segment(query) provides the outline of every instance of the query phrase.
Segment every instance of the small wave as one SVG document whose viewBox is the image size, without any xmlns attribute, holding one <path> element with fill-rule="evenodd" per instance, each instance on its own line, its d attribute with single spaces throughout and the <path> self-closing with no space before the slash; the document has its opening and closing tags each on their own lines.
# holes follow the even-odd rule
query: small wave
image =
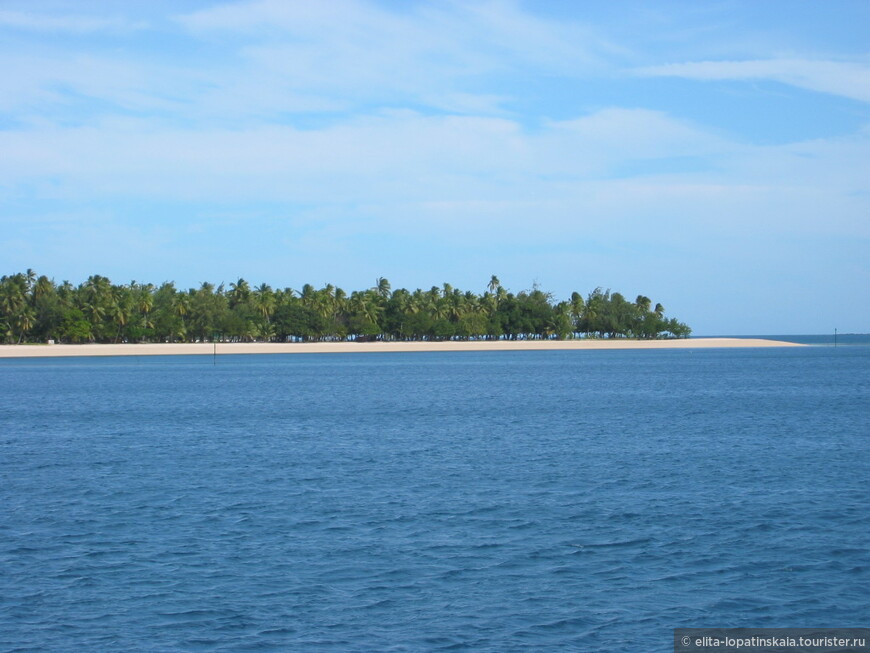
<svg viewBox="0 0 870 653">
<path fill-rule="evenodd" d="M 619 540 L 607 542 L 570 543 L 569 545 L 579 551 L 589 549 L 621 548 L 641 545 L 649 543 L 653 541 L 652 538 L 646 537 L 648 538 L 638 538 L 626 540 Z"/>
</svg>

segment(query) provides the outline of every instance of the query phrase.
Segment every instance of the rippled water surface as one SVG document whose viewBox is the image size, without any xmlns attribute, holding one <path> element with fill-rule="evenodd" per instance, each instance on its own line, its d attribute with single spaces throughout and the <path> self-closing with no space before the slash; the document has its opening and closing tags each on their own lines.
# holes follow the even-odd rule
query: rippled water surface
<svg viewBox="0 0 870 653">
<path fill-rule="evenodd" d="M 772 350 L 600 351 L 247 356 L 180 357 L 0 360 L 0 651 L 671 651 L 674 626 L 867 626 L 870 598 L 870 347 Z"/>
</svg>

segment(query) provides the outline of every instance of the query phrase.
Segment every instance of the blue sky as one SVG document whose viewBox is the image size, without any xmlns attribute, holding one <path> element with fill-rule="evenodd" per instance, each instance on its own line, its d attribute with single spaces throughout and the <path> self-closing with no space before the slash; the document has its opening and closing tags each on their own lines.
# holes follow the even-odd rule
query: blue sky
<svg viewBox="0 0 870 653">
<path fill-rule="evenodd" d="M 703 334 L 870 332 L 870 2 L 593 2 L 301 0 L 226 2 L 2 2 L 0 8 L 0 275 L 32 269 L 77 284 L 96 272 L 117 282 L 174 280 L 181 288 L 244 279 L 283 287 L 331 283 L 349 290 L 372 286 L 379 275 L 410 289 L 443 284 L 482 292 L 493 273 L 513 292 L 538 284 L 559 298 L 599 286 L 633 297 L 642 292 Z"/>
</svg>

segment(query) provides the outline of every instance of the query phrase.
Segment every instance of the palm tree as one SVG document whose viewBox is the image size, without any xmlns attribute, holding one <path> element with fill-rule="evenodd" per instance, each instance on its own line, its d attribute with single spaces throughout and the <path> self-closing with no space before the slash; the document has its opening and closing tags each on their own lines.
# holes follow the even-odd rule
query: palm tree
<svg viewBox="0 0 870 653">
<path fill-rule="evenodd" d="M 108 326 L 104 322 L 112 301 L 112 285 L 108 278 L 98 275 L 92 275 L 86 282 L 79 287 L 78 299 L 81 309 L 91 326 L 91 340 L 101 340 L 111 336 L 106 333 Z"/>
<path fill-rule="evenodd" d="M 69 280 L 64 280 L 57 288 L 57 293 L 62 302 L 67 306 L 71 306 L 74 300 L 76 292 L 76 289 Z"/>
<path fill-rule="evenodd" d="M 200 289 L 193 291 L 189 291 L 190 298 L 191 328 L 192 337 L 205 341 L 211 338 L 219 331 L 222 312 L 226 305 L 226 300 L 223 294 L 223 286 L 216 287 L 208 282 L 202 282 Z"/>
<path fill-rule="evenodd" d="M 12 277 L 3 276 L 0 280 L 0 311 L 9 319 L 14 321 L 27 303 L 26 286 L 23 276 L 19 274 Z"/>
<path fill-rule="evenodd" d="M 381 303 L 381 297 L 374 288 L 366 291 L 354 291 L 351 295 L 349 303 L 350 317 L 350 327 L 353 333 L 364 336 L 377 336 L 382 335 L 382 329 L 380 325 L 380 317 L 383 311 Z"/>
<path fill-rule="evenodd" d="M 314 288 L 311 284 L 304 284 L 300 296 L 303 305 L 310 308 L 316 300 L 316 292 Z"/>
<path fill-rule="evenodd" d="M 264 283 L 255 288 L 253 295 L 254 297 L 254 304 L 258 313 L 262 316 L 266 324 L 270 324 L 270 318 L 275 309 L 275 296 L 270 286 Z"/>
<path fill-rule="evenodd" d="M 267 283 L 263 283 L 254 289 L 253 296 L 253 307 L 259 319 L 258 329 L 260 337 L 269 342 L 275 335 L 274 329 L 271 325 L 271 319 L 276 307 L 276 299 L 271 287 Z"/>
<path fill-rule="evenodd" d="M 569 304 L 569 312 L 571 321 L 573 326 L 572 328 L 575 333 L 582 331 L 581 326 L 581 322 L 586 306 L 583 297 L 577 292 L 573 292 Z"/>
<path fill-rule="evenodd" d="M 19 330 L 18 344 L 21 343 L 26 333 L 33 327 L 35 320 L 35 315 L 33 309 L 26 305 L 18 314 L 16 318 L 16 323 Z"/>
<path fill-rule="evenodd" d="M 376 290 L 378 295 L 384 298 L 388 298 L 390 294 L 391 288 L 389 281 L 385 278 L 379 277 L 376 283 Z"/>
<path fill-rule="evenodd" d="M 25 276 L 26 291 L 29 293 L 33 288 L 36 282 L 37 277 L 36 274 L 32 269 L 28 268 L 26 271 Z"/>
<path fill-rule="evenodd" d="M 121 338 L 122 330 L 126 327 L 132 311 L 131 300 L 131 295 L 128 289 L 120 286 L 112 288 L 112 302 L 108 310 L 109 317 L 117 323 L 118 327 L 115 338 L 115 342 L 119 342 Z"/>
<path fill-rule="evenodd" d="M 230 289 L 228 295 L 231 309 L 232 308 L 247 301 L 251 292 L 249 283 L 240 277 L 236 283 L 230 283 Z"/>
<path fill-rule="evenodd" d="M 647 297 L 642 295 L 638 295 L 635 301 L 635 306 L 643 313 L 649 312 L 651 305 L 651 299 Z"/>
<path fill-rule="evenodd" d="M 34 287 L 33 292 L 34 298 L 42 297 L 51 294 L 54 290 L 54 284 L 45 275 L 41 275 L 38 279 Z"/>
<path fill-rule="evenodd" d="M 174 296 L 174 311 L 184 322 L 184 316 L 188 314 L 190 310 L 190 294 L 180 293 Z"/>
<path fill-rule="evenodd" d="M 141 312 L 145 328 L 153 328 L 153 324 L 151 324 L 150 315 L 153 305 L 153 292 L 154 288 L 151 284 L 147 284 L 139 287 L 136 297 L 137 307 L 140 312 Z"/>
</svg>

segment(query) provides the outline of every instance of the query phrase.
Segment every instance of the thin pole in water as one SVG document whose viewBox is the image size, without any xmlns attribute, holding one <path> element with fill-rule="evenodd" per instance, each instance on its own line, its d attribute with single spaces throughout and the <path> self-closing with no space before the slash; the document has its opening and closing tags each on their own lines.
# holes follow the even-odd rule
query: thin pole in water
<svg viewBox="0 0 870 653">
<path fill-rule="evenodd" d="M 837 330 L 835 327 L 834 334 L 834 347 L 837 347 Z"/>
<path fill-rule="evenodd" d="M 216 339 L 213 339 L 213 365 L 216 366 Z"/>
</svg>

